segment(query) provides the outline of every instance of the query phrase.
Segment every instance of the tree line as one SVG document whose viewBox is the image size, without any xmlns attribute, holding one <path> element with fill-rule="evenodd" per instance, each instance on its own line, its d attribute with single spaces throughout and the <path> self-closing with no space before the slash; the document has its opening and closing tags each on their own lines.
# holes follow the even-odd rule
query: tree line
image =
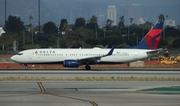
<svg viewBox="0 0 180 106">
<path fill-rule="evenodd" d="M 77 18 L 74 24 L 68 24 L 67 19 L 61 19 L 58 26 L 52 21 L 46 23 L 41 26 L 32 26 L 31 21 L 34 18 L 31 16 L 29 17 L 30 21 L 30 25 L 24 25 L 20 17 L 13 16 L 9 16 L 4 25 L 4 29 L 6 33 L 0 36 L 0 45 L 3 45 L 3 50 L 8 51 L 13 51 L 13 42 L 15 42 L 16 48 L 18 50 L 22 50 L 36 48 L 80 48 L 78 47 L 87 48 L 91 48 L 96 46 L 103 47 L 106 45 L 117 45 L 117 48 L 125 48 L 137 44 L 151 28 L 154 23 L 147 21 L 143 24 L 138 25 L 133 22 L 133 18 L 128 18 L 131 24 L 127 26 L 123 24 L 125 23 L 124 16 L 120 16 L 118 26 L 112 26 L 113 20 L 107 19 L 105 27 L 99 27 L 98 23 L 98 19 L 96 16 L 92 16 L 89 20 L 86 20 L 82 17 Z M 164 26 L 159 47 L 161 48 L 176 49 L 180 49 L 180 31 L 177 27 Z M 160 14 L 158 18 L 160 20 L 165 20 L 164 14 Z M 39 30 L 40 27 L 40 32 Z"/>
</svg>

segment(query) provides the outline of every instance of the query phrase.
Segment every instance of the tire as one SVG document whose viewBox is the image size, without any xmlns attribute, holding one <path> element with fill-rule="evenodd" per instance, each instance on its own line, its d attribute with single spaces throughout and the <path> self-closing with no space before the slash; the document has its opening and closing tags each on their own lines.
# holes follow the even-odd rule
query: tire
<svg viewBox="0 0 180 106">
<path fill-rule="evenodd" d="M 88 65 L 86 65 L 85 68 L 86 70 L 90 70 L 92 68 Z"/>
</svg>

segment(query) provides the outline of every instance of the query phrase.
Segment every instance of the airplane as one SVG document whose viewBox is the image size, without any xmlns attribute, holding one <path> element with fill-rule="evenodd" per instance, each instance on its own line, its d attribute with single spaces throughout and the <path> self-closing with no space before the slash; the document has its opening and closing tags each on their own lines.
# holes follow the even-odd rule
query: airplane
<svg viewBox="0 0 180 106">
<path fill-rule="evenodd" d="M 109 64 L 126 63 L 144 59 L 149 58 L 153 56 L 155 56 L 159 53 L 158 48 L 158 46 L 160 39 L 164 22 L 160 20 L 159 20 L 138 44 L 129 48 L 121 49 L 115 48 L 115 46 L 114 46 L 110 49 L 106 48 L 106 49 L 95 48 L 87 49 L 89 48 L 73 49 L 58 49 L 60 48 L 54 49 L 50 48 L 44 49 L 31 49 L 22 51 L 15 55 L 11 57 L 11 61 L 12 60 L 19 63 L 24 65 L 26 69 L 28 69 L 27 65 L 30 64 L 63 64 L 64 67 L 70 67 L 77 68 L 81 65 L 85 65 L 85 69 L 87 70 L 91 69 L 90 65 L 95 64 L 107 63 Z"/>
</svg>

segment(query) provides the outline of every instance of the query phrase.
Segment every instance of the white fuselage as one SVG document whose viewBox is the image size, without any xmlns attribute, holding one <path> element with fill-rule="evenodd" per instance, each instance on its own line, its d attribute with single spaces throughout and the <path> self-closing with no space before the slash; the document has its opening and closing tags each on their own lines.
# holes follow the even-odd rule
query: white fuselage
<svg viewBox="0 0 180 106">
<path fill-rule="evenodd" d="M 10 58 L 16 62 L 28 64 L 31 63 L 59 63 L 64 61 L 65 60 L 69 59 L 76 60 L 80 60 L 85 58 L 89 58 L 93 57 L 106 55 L 109 51 L 111 49 L 99 49 L 95 48 L 97 49 L 32 49 L 19 52 L 19 55 L 15 55 Z M 157 55 L 157 53 L 148 53 L 146 52 L 151 52 L 152 50 L 134 49 L 114 49 L 113 54 L 109 56 L 101 57 L 99 60 L 95 60 L 99 63 L 122 63 L 134 61 L 143 59 Z"/>
</svg>

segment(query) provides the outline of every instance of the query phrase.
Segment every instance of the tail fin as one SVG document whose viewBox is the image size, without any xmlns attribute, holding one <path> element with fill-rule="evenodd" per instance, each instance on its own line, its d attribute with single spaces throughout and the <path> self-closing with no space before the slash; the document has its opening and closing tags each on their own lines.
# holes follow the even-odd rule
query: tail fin
<svg viewBox="0 0 180 106">
<path fill-rule="evenodd" d="M 140 43 L 134 46 L 133 46 L 129 48 L 144 49 L 150 49 L 155 50 L 159 47 L 158 46 L 160 39 L 160 37 L 161 35 L 164 22 L 162 21 L 158 21 L 154 27 L 150 30 L 140 42 Z"/>
</svg>

